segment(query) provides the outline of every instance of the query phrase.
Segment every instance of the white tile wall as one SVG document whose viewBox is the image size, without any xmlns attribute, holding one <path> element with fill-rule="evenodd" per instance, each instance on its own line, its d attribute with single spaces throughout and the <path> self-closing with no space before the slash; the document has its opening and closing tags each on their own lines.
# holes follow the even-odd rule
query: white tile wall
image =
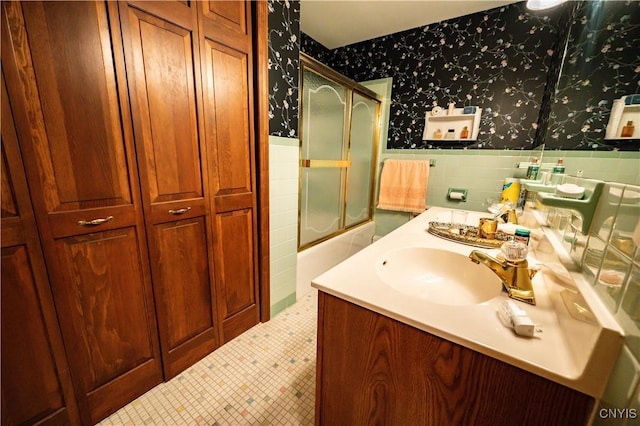
<svg viewBox="0 0 640 426">
<path fill-rule="evenodd" d="M 270 207 L 270 247 L 271 313 L 272 317 L 288 306 L 295 303 L 296 279 L 297 232 L 298 214 L 298 182 L 299 170 L 298 166 L 299 150 L 299 143 L 298 139 L 270 136 L 269 141 Z"/>
</svg>

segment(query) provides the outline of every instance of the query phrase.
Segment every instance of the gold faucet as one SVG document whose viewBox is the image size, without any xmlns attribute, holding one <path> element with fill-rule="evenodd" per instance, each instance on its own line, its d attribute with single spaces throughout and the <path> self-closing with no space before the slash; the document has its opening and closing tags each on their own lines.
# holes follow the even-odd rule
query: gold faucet
<svg viewBox="0 0 640 426">
<path fill-rule="evenodd" d="M 478 264 L 482 263 L 494 272 L 500 279 L 510 298 L 534 305 L 536 305 L 535 296 L 531 280 L 538 270 L 529 269 L 526 258 L 522 259 L 501 261 L 488 255 L 487 253 L 478 250 L 474 250 L 469 254 L 469 258 L 474 262 Z"/>
<path fill-rule="evenodd" d="M 511 208 L 510 208 L 505 211 L 499 213 L 498 218 L 502 220 L 502 222 L 507 223 L 519 224 L 518 223 L 517 215 L 515 209 Z"/>
</svg>

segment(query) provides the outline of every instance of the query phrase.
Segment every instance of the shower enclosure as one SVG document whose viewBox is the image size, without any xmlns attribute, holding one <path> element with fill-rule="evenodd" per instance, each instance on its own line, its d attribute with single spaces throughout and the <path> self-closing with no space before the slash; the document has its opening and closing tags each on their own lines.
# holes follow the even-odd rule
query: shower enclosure
<svg viewBox="0 0 640 426">
<path fill-rule="evenodd" d="M 380 102 L 375 93 L 305 55 L 301 55 L 302 82 L 301 123 L 299 234 L 299 250 L 327 239 L 361 223 L 371 220 L 376 155 L 380 113 Z"/>
</svg>

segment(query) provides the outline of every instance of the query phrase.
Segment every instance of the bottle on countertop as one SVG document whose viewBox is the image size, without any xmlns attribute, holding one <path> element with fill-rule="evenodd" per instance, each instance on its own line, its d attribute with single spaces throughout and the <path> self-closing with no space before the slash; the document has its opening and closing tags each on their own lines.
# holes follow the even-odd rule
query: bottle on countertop
<svg viewBox="0 0 640 426">
<path fill-rule="evenodd" d="M 539 170 L 538 158 L 533 158 L 527 170 L 527 173 L 526 178 L 529 180 L 536 180 L 538 176 Z"/>
<path fill-rule="evenodd" d="M 558 158 L 557 164 L 553 167 L 552 172 L 554 174 L 561 174 L 565 173 L 565 168 L 562 157 L 559 160 Z"/>
<path fill-rule="evenodd" d="M 560 160 L 559 158 L 557 164 L 553 167 L 551 175 L 549 177 L 549 183 L 552 185 L 557 185 L 561 183 L 563 179 L 565 172 L 565 168 L 564 163 L 562 157 Z"/>
<path fill-rule="evenodd" d="M 460 135 L 460 139 L 468 139 L 469 137 L 469 131 L 467 126 L 464 126 L 462 130 Z"/>
<path fill-rule="evenodd" d="M 514 240 L 517 241 L 521 242 L 526 245 L 528 245 L 530 238 L 530 231 L 525 229 L 517 228 L 514 235 Z"/>
<path fill-rule="evenodd" d="M 433 139 L 442 139 L 442 134 L 441 129 L 437 129 L 434 133 L 433 137 L 435 138 Z"/>
<path fill-rule="evenodd" d="M 516 206 L 518 200 L 519 194 L 521 190 L 520 179 L 516 178 L 505 178 L 502 188 L 500 203 L 505 203 L 510 202 Z"/>
<path fill-rule="evenodd" d="M 620 137 L 633 137 L 634 131 L 635 129 L 634 122 L 630 120 L 628 122 L 627 120 L 627 125 L 623 127 L 621 133 Z"/>
</svg>

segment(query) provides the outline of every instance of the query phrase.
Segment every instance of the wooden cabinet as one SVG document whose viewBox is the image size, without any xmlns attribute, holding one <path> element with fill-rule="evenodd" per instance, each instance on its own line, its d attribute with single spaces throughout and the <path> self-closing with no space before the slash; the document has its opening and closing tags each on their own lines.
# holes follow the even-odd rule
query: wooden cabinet
<svg viewBox="0 0 640 426">
<path fill-rule="evenodd" d="M 163 380 L 141 205 L 128 114 L 128 102 L 119 34 L 117 10 L 113 4 L 86 2 L 3 2 L 3 24 L 7 24 L 12 45 L 5 47 L 9 40 L 3 36 L 2 59 L 18 130 L 24 162 L 60 325 L 80 409 L 85 423 L 93 423 Z"/>
<path fill-rule="evenodd" d="M 203 41 L 201 45 L 203 88 L 206 108 L 204 114 L 204 133 L 207 144 L 214 221 L 216 277 L 217 309 L 222 328 L 221 337 L 223 341 L 228 341 L 259 322 L 260 313 L 258 279 L 257 202 L 256 180 L 254 115 L 252 107 L 254 103 L 252 25 L 249 2 L 198 2 L 203 18 Z"/>
<path fill-rule="evenodd" d="M 123 33 L 126 66 L 128 70 L 136 148 L 149 248 L 165 376 L 172 377 L 216 348 L 219 340 L 214 308 L 214 275 L 211 206 L 205 145 L 201 126 L 202 106 L 198 42 L 198 26 L 196 10 L 177 2 L 168 3 L 140 2 L 119 4 Z"/>
<path fill-rule="evenodd" d="M 222 344 L 260 321 L 258 230 L 255 152 L 252 11 L 251 2 L 74 2 L 32 2 L 2 2 L 2 66 L 24 165 L 37 231 L 47 269 L 56 315 L 43 318 L 44 325 L 59 329 L 69 363 L 69 395 L 75 395 L 82 423 L 91 425 L 167 378 L 171 378 Z M 64 406 L 64 398 L 44 405 Z M 24 257 L 9 262 L 27 262 Z"/>
<path fill-rule="evenodd" d="M 319 291 L 318 346 L 316 400 L 316 425 L 388 424 L 437 425 L 503 424 L 508 425 L 578 425 L 587 424 L 594 405 L 594 398 L 497 360 L 330 295 Z"/>
<path fill-rule="evenodd" d="M 125 53 L 125 60 L 128 71 L 134 129 L 149 244 L 165 374 L 170 378 L 216 347 L 258 323 L 259 315 L 256 256 L 257 252 L 254 141 L 252 106 L 252 48 L 250 8 L 243 2 L 196 2 L 192 8 L 177 2 L 120 2 Z"/>
<path fill-rule="evenodd" d="M 2 251 L 1 276 L 1 363 L 2 425 L 37 424 L 79 424 L 79 416 L 56 316 L 31 204 L 28 193 L 11 110 L 5 84 L 2 77 L 2 123 L 1 204 L 1 217 L 0 222 Z"/>
</svg>

